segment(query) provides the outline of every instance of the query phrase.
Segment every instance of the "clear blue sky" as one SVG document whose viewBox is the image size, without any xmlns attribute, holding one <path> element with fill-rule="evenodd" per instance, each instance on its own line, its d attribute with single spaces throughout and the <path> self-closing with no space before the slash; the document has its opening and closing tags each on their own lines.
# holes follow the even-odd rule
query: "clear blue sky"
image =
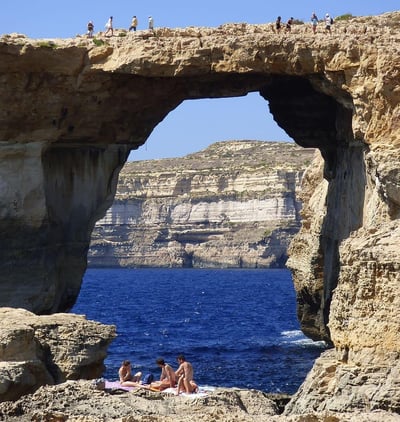
<svg viewBox="0 0 400 422">
<path fill-rule="evenodd" d="M 139 22 L 139 30 L 146 29 L 148 16 L 153 15 L 155 27 L 217 26 L 226 23 L 246 22 L 252 24 L 274 22 L 279 14 L 285 22 L 290 17 L 307 22 L 313 10 L 321 17 L 328 12 L 333 16 L 350 13 L 356 16 L 375 15 L 390 11 L 400 10 L 400 0 L 350 0 L 346 1 L 320 0 L 284 0 L 273 2 L 262 0 L 203 0 L 199 2 L 188 0 L 145 0 L 139 2 L 124 0 L 67 0 L 57 2 L 53 0 L 2 0 L 2 22 L 0 26 L 0 34 L 18 32 L 33 38 L 66 38 L 85 33 L 87 21 L 92 20 L 95 26 L 95 32 L 103 30 L 105 23 L 111 14 L 114 18 L 114 28 L 128 28 L 132 15 L 137 15 Z M 182 156 L 204 148 L 213 142 L 232 139 L 289 140 L 288 136 L 277 126 L 269 112 L 268 103 L 257 94 L 250 94 L 245 97 L 226 99 L 198 100 L 186 101 L 173 111 L 156 127 L 144 146 L 131 154 L 131 159 L 144 159 Z"/>
</svg>

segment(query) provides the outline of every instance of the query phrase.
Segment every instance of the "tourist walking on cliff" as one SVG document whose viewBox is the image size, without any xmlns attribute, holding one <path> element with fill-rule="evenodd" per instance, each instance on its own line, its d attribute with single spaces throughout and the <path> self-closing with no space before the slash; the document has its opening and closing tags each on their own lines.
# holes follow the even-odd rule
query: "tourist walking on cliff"
<svg viewBox="0 0 400 422">
<path fill-rule="evenodd" d="M 312 29 L 313 33 L 316 34 L 316 31 L 318 22 L 318 18 L 315 12 L 313 12 L 311 17 Z"/>
<path fill-rule="evenodd" d="M 133 16 L 131 23 L 131 25 L 129 29 L 129 31 L 133 30 L 135 32 L 137 28 L 138 22 L 138 20 L 136 16 Z"/>
<path fill-rule="evenodd" d="M 333 21 L 334 20 L 330 17 L 329 13 L 326 13 L 325 18 L 325 32 L 331 34 L 331 25 Z"/>
<path fill-rule="evenodd" d="M 282 24 L 281 20 L 281 16 L 278 16 L 275 23 L 275 27 L 277 32 L 280 33 L 281 28 Z"/>
<path fill-rule="evenodd" d="M 153 16 L 149 16 L 148 23 L 148 29 L 153 31 L 154 29 L 154 21 L 152 17 Z"/>
<path fill-rule="evenodd" d="M 92 21 L 89 21 L 87 25 L 87 32 L 88 38 L 93 38 L 94 25 Z"/>
<path fill-rule="evenodd" d="M 113 36 L 113 16 L 110 16 L 110 17 L 106 23 L 105 27 L 106 29 L 105 36 L 107 36 L 111 31 L 111 36 Z"/>
<path fill-rule="evenodd" d="M 293 23 L 293 19 L 295 18 L 292 17 L 287 21 L 286 26 L 286 30 L 287 32 L 291 32 L 291 28 Z"/>
</svg>

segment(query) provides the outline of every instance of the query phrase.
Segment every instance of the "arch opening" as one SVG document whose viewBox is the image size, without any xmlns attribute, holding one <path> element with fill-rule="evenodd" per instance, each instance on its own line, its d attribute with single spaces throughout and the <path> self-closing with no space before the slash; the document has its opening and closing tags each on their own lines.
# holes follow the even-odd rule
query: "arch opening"
<svg viewBox="0 0 400 422">
<path fill-rule="evenodd" d="M 255 76 L 247 86 L 244 80 L 236 75 L 221 81 L 217 91 L 213 92 L 213 84 L 204 86 L 199 90 L 191 85 L 192 99 L 204 97 L 211 98 L 224 98 L 234 94 L 244 94 L 257 91 L 269 103 L 270 111 L 278 125 L 299 145 L 306 148 L 319 148 L 324 159 L 324 177 L 329 183 L 330 199 L 333 203 L 327 207 L 327 213 L 322 223 L 318 252 L 314 258 L 321 263 L 321 283 L 315 283 L 311 290 L 305 289 L 298 292 L 298 308 L 299 320 L 303 322 L 302 330 L 312 339 L 329 341 L 328 323 L 330 302 L 333 290 L 336 286 L 339 272 L 339 243 L 361 225 L 363 196 L 365 181 L 365 172 L 363 156 L 366 145 L 354 142 L 351 126 L 352 122 L 352 100 L 344 93 L 339 94 L 342 98 L 339 102 L 326 92 L 326 81 L 310 78 L 272 75 L 268 79 Z M 293 268 L 294 275 L 301 277 L 301 269 Z M 355 202 L 354 190 L 359 192 Z"/>
<path fill-rule="evenodd" d="M 154 129 L 144 144 L 137 150 L 133 150 L 129 157 L 129 161 L 182 157 L 191 153 L 198 152 L 215 142 L 237 140 L 284 141 L 294 142 L 284 130 L 277 125 L 268 109 L 268 104 L 258 92 L 251 92 L 246 95 L 239 97 L 186 100 L 168 114 Z"/>
<path fill-rule="evenodd" d="M 58 212 L 63 212 L 72 206 L 74 215 L 85 215 L 78 210 L 91 209 L 90 215 L 86 218 L 88 230 L 82 229 L 81 238 L 88 237 L 95 220 L 110 202 L 114 192 L 114 181 L 130 150 L 143 144 L 157 124 L 184 101 L 205 98 L 227 98 L 259 92 L 268 101 L 275 120 L 300 146 L 320 148 L 325 161 L 325 177 L 330 183 L 329 189 L 340 195 L 345 186 L 349 186 L 347 200 L 357 215 L 361 202 L 362 188 L 364 171 L 363 166 L 363 143 L 354 141 L 351 129 L 352 103 L 344 92 L 330 92 L 332 85 L 314 75 L 302 77 L 259 74 L 235 74 L 211 73 L 199 79 L 191 76 L 166 77 L 161 80 L 123 74 L 114 74 L 111 80 L 105 73 L 99 76 L 107 85 L 112 95 L 100 99 L 89 95 L 86 102 L 78 101 L 75 96 L 67 109 L 89 104 L 107 109 L 101 125 L 88 124 L 88 113 L 82 113 L 82 119 L 76 122 L 74 131 L 61 131 L 55 143 L 46 145 L 41 156 L 45 191 L 41 200 L 52 207 L 51 211 L 43 207 L 52 219 L 44 221 L 52 243 L 46 249 L 37 241 L 37 250 L 33 245 L 29 253 L 42 256 L 41 262 L 50 262 L 51 276 L 44 274 L 38 275 L 39 293 L 33 297 L 18 296 L 14 305 L 27 307 L 37 313 L 44 313 L 68 310 L 78 294 L 80 283 L 79 277 L 84 275 L 86 255 L 80 261 L 66 255 L 59 244 L 67 240 L 63 234 L 70 224 L 68 218 L 59 218 Z M 326 242 L 320 242 L 319 259 L 323 262 L 324 292 L 317 291 L 308 296 L 324 299 L 315 299 L 319 311 L 324 303 L 328 309 L 331 291 L 336 282 L 338 245 L 347 234 L 359 225 L 360 217 L 348 217 L 343 202 L 339 201 L 344 207 L 336 207 L 338 214 L 325 217 L 325 231 L 321 238 L 326 237 Z M 68 162 L 68 153 L 73 160 L 74 150 L 87 147 L 102 150 L 102 159 L 108 163 L 101 174 L 93 175 L 92 170 L 98 168 L 96 155 L 86 154 L 87 160 L 74 160 L 75 184 L 81 186 L 80 193 L 81 202 L 71 203 L 71 198 L 61 193 L 57 183 L 62 175 L 67 181 L 69 169 L 64 166 L 62 171 L 50 165 L 58 149 L 60 162 Z M 98 177 L 101 182 L 97 200 L 92 204 L 94 190 L 86 177 Z M 360 188 L 359 200 L 351 202 L 352 184 Z M 69 127 L 75 115 L 70 111 L 66 119 L 61 122 L 60 130 L 64 124 Z M 86 253 L 89 241 L 83 240 L 78 250 Z M 139 84 L 142 89 L 142 102 L 138 101 L 135 92 Z M 50 196 L 57 191 L 57 206 L 51 203 Z M 328 310 L 323 318 L 318 310 L 318 315 L 324 323 L 319 323 L 319 329 L 327 320 Z M 63 275 L 62 287 L 54 295 L 54 289 L 58 289 L 61 271 Z M 24 249 L 18 245 L 12 253 L 18 254 L 18 249 Z M 331 260 L 326 258 L 327 250 L 331 251 Z M 29 120 L 27 130 L 33 122 Z M 73 236 L 68 241 L 73 244 Z M 162 89 L 157 89 L 162 82 Z M 47 298 L 42 300 L 41 294 Z"/>
</svg>

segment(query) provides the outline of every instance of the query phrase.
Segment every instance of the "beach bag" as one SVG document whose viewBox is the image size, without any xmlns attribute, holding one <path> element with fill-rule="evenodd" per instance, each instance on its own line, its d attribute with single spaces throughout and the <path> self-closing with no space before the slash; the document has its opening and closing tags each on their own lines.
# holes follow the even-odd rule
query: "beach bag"
<svg viewBox="0 0 400 422">
<path fill-rule="evenodd" d="M 150 374 L 146 374 L 143 378 L 143 384 L 151 384 L 154 380 L 154 378 L 153 374 L 149 373 Z"/>
</svg>

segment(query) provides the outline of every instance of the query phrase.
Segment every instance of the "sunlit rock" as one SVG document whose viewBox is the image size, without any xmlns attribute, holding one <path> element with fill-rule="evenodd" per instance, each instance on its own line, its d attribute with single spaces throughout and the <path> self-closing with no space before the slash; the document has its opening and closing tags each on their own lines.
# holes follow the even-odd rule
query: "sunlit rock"
<svg viewBox="0 0 400 422">
<path fill-rule="evenodd" d="M 93 321 L 89 321 L 83 316 L 68 314 L 54 314 L 50 316 L 38 316 L 24 309 L 0 308 L 0 401 L 14 400 L 25 394 L 33 392 L 42 385 L 59 383 L 69 380 L 98 378 L 104 372 L 104 360 L 106 356 L 108 346 L 115 336 L 115 327 L 101 324 Z"/>
<path fill-rule="evenodd" d="M 150 36 L 146 32 L 108 39 L 32 40 L 19 36 L 3 36 L 0 41 L 0 247 L 0 305 L 26 308 L 37 313 L 50 313 L 70 309 L 79 293 L 92 227 L 112 203 L 119 172 L 131 150 L 143 144 L 156 125 L 184 100 L 238 96 L 257 91 L 266 99 L 276 122 L 301 146 L 319 149 L 321 154 L 305 178 L 303 197 L 304 208 L 302 229 L 292 246 L 290 262 L 298 298 L 298 312 L 303 331 L 312 338 L 328 340 L 336 349 L 325 358 L 331 359 L 334 372 L 331 388 L 333 399 L 320 394 L 319 408 L 332 408 L 329 401 L 349 392 L 353 379 L 347 370 L 357 366 L 364 374 L 357 373 L 358 387 L 374 385 L 365 394 L 367 399 L 378 383 L 382 389 L 369 402 L 349 399 L 345 408 L 349 411 L 355 408 L 398 410 L 400 390 L 395 371 L 389 377 L 385 368 L 398 368 L 400 348 L 397 334 L 400 309 L 397 297 L 399 252 L 400 180 L 399 174 L 400 116 L 400 96 L 399 13 L 389 13 L 378 17 L 360 18 L 343 23 L 336 22 L 331 36 L 320 33 L 314 36 L 308 25 L 295 25 L 291 34 L 275 34 L 272 25 L 229 24 L 217 28 L 159 29 Z M 304 387 L 288 408 L 295 412 L 297 402 L 310 396 Z M 324 384 L 325 375 L 314 374 L 313 386 Z"/>
</svg>

